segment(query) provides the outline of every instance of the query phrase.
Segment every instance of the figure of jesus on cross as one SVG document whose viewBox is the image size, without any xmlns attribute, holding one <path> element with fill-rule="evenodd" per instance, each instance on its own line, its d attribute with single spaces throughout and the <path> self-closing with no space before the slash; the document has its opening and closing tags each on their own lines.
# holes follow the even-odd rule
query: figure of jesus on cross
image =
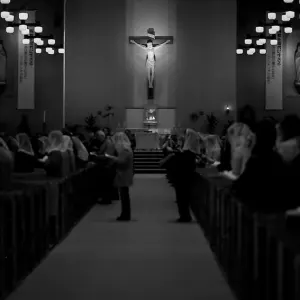
<svg viewBox="0 0 300 300">
<path fill-rule="evenodd" d="M 167 36 L 169 37 L 155 37 L 155 33 L 153 28 L 149 28 L 147 32 L 148 36 L 136 37 L 129 37 L 129 41 L 134 44 L 141 48 L 147 52 L 145 66 L 146 66 L 148 82 L 148 89 L 152 89 L 153 90 L 154 86 L 153 87 L 155 75 L 155 68 L 156 60 L 155 51 L 169 43 L 173 43 L 173 37 Z M 146 45 L 142 43 L 146 41 Z M 153 91 L 149 94 L 153 95 Z M 152 97 L 154 96 L 150 97 L 148 98 L 154 98 Z"/>
</svg>

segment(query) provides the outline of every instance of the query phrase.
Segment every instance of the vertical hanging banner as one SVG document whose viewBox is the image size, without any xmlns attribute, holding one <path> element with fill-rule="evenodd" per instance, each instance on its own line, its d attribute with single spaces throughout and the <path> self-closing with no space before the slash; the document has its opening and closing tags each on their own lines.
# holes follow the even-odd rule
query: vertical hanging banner
<svg viewBox="0 0 300 300">
<path fill-rule="evenodd" d="M 283 110 L 283 63 L 282 44 L 283 40 L 282 33 L 283 35 L 282 28 L 276 35 L 276 37 L 278 44 L 274 46 L 270 45 L 270 41 L 267 41 L 266 48 L 267 53 L 266 54 L 266 70 L 265 107 L 266 110 Z"/>
<path fill-rule="evenodd" d="M 6 79 L 7 65 L 7 54 L 2 41 L 0 43 L 0 85 L 5 85 L 6 83 L 7 77 Z"/>
<path fill-rule="evenodd" d="M 24 36 L 17 28 L 18 32 L 18 109 L 35 109 L 35 49 L 34 40 L 30 38 L 30 42 L 27 46 L 22 43 Z M 35 23 L 35 11 L 28 11 L 28 19 L 25 23 Z M 30 35 L 34 35 L 34 27 L 27 27 L 30 31 Z"/>
</svg>

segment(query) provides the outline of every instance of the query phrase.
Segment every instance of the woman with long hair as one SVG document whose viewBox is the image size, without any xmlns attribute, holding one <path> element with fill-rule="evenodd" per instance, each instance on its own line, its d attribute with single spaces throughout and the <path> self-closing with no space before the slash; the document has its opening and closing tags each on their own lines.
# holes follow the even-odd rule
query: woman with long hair
<svg viewBox="0 0 300 300">
<path fill-rule="evenodd" d="M 76 159 L 76 164 L 78 168 L 80 168 L 86 166 L 87 163 L 89 158 L 89 154 L 86 148 L 82 142 L 77 136 L 73 136 L 72 138 L 74 154 Z"/>
<path fill-rule="evenodd" d="M 117 156 L 113 156 L 108 154 L 105 156 L 110 158 L 114 161 L 116 168 L 116 174 L 114 182 L 115 186 L 119 189 L 119 193 L 121 201 L 121 215 L 116 219 L 119 221 L 129 221 L 131 218 L 131 208 L 130 201 L 129 188 L 133 183 L 133 154 L 130 141 L 127 135 L 123 132 L 117 132 L 112 138 L 117 154 Z"/>
<path fill-rule="evenodd" d="M 10 151 L 14 154 L 18 151 L 19 147 L 19 143 L 18 143 L 17 139 L 11 136 L 9 136 L 7 140 L 7 146 L 8 146 Z"/>
<path fill-rule="evenodd" d="M 46 155 L 50 145 L 49 140 L 50 139 L 46 136 L 42 136 L 38 138 L 38 146 L 37 155 L 41 157 L 44 157 Z"/>
<path fill-rule="evenodd" d="M 73 142 L 70 136 L 66 135 L 63 136 L 63 141 L 61 151 L 63 152 L 63 156 L 66 156 L 66 161 L 68 161 L 65 169 L 67 170 L 66 173 L 72 173 L 76 171 L 76 165 L 75 156 L 73 150 Z"/>
<path fill-rule="evenodd" d="M 256 138 L 255 135 L 249 127 L 248 125 L 241 123 L 235 123 L 229 127 L 228 132 L 228 140 L 230 144 L 231 152 L 231 164 L 232 174 L 236 177 L 240 176 L 244 171 L 247 162 L 250 157 L 256 142 Z"/>
<path fill-rule="evenodd" d="M 46 171 L 48 176 L 57 177 L 61 177 L 65 175 L 64 173 L 63 162 L 62 147 L 63 149 L 63 135 L 61 131 L 51 131 L 48 137 L 48 142 L 49 144 L 46 150 L 47 154 L 44 158 L 39 161 L 43 162 L 43 166 Z"/>
<path fill-rule="evenodd" d="M 16 172 L 25 173 L 30 173 L 34 171 L 36 164 L 36 159 L 31 142 L 27 134 L 25 133 L 20 133 L 16 135 L 16 139 L 18 143 L 18 150 L 15 154 L 15 170 Z"/>
</svg>

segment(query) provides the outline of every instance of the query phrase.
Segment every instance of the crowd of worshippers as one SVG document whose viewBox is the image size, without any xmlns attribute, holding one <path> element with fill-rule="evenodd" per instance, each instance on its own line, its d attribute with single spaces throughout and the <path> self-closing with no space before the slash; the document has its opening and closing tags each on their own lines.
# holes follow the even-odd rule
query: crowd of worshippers
<svg viewBox="0 0 300 300">
<path fill-rule="evenodd" d="M 160 165 L 167 169 L 167 178 L 176 191 L 176 200 L 180 217 L 177 222 L 188 222 L 192 220 L 190 212 L 192 197 L 193 183 L 202 181 L 197 168 L 215 168 L 217 177 L 225 177 L 230 183 L 229 187 L 230 191 L 237 199 L 245 204 L 251 211 L 266 214 L 279 214 L 300 207 L 300 200 L 298 196 L 298 186 L 300 178 L 300 118 L 295 115 L 289 115 L 284 118 L 282 122 L 277 122 L 271 118 L 266 118 L 256 123 L 248 124 L 235 122 L 228 127 L 224 136 L 202 134 L 191 129 L 187 129 L 184 134 L 173 133 L 163 142 L 163 149 L 165 156 Z"/>
<path fill-rule="evenodd" d="M 106 171 L 105 182 L 101 188 L 103 192 L 99 201 L 102 204 L 110 204 L 114 200 L 122 199 L 122 212 L 119 220 L 130 220 L 130 207 L 129 188 L 132 184 L 133 172 L 133 150 L 135 146 L 135 141 L 134 137 L 128 129 L 126 132 L 119 132 L 113 135 L 109 130 L 99 130 L 82 133 L 72 133 L 66 130 L 55 130 L 46 135 L 39 135 L 32 137 L 25 133 L 19 133 L 15 136 L 9 136 L 3 133 L 0 135 L 0 190 L 4 191 L 13 189 L 14 175 L 34 173 L 38 169 L 44 169 L 45 176 L 62 178 L 70 175 L 77 171 L 90 165 L 100 164 L 104 166 Z"/>
</svg>

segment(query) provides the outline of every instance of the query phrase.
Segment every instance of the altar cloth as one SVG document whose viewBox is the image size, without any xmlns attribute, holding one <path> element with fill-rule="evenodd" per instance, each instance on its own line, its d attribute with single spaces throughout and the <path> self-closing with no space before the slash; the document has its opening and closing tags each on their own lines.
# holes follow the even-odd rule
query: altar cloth
<svg viewBox="0 0 300 300">
<path fill-rule="evenodd" d="M 160 148 L 159 145 L 159 135 L 157 132 L 151 133 L 153 132 L 138 132 L 135 134 L 136 140 L 136 149 L 156 149 Z"/>
</svg>

